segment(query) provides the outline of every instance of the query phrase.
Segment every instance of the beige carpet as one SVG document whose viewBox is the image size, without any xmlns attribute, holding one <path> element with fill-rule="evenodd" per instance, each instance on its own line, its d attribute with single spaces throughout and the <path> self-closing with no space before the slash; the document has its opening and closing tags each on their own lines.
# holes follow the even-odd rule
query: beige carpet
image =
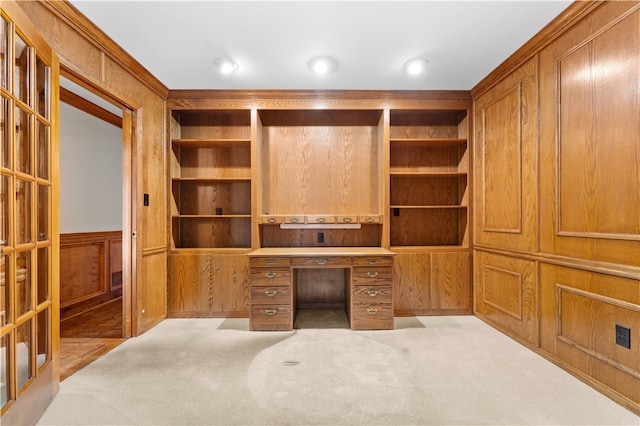
<svg viewBox="0 0 640 426">
<path fill-rule="evenodd" d="M 60 392 L 38 424 L 45 425 L 188 425 L 231 424 L 254 425 L 307 424 L 338 425 L 361 424 L 417 425 L 430 424 L 520 424 L 549 425 L 589 424 L 640 425 L 639 418 L 562 370 L 472 316 L 396 318 L 396 330 L 353 332 L 349 330 L 343 313 L 329 312 L 301 312 L 294 332 L 249 332 L 246 319 L 178 319 L 166 320 L 142 336 L 129 340 L 89 366 L 62 382 Z"/>
</svg>

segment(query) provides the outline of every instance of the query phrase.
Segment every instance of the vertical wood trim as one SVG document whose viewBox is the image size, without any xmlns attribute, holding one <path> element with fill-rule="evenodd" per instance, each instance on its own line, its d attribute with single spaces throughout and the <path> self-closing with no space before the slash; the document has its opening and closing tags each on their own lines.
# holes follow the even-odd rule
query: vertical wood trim
<svg viewBox="0 0 640 426">
<path fill-rule="evenodd" d="M 379 131 L 378 142 L 381 151 L 378 156 L 380 160 L 379 169 L 383 171 L 380 184 L 381 191 L 379 201 L 380 215 L 382 213 L 383 223 L 381 247 L 389 250 L 390 244 L 390 154 L 390 109 L 386 108 L 383 112 L 380 123 L 378 127 Z"/>
<path fill-rule="evenodd" d="M 123 305 L 123 337 L 133 337 L 133 326 L 135 315 L 132 302 L 134 293 L 135 255 L 132 234 L 135 221 L 134 211 L 133 187 L 135 180 L 133 175 L 135 172 L 135 167 L 133 167 L 133 119 L 131 110 L 123 110 L 122 126 L 123 148 L 123 185 L 122 189 L 123 195 L 123 208 L 122 215 L 123 219 L 122 246 L 123 253 L 122 260 L 122 277 L 123 285 L 122 289 Z"/>
</svg>

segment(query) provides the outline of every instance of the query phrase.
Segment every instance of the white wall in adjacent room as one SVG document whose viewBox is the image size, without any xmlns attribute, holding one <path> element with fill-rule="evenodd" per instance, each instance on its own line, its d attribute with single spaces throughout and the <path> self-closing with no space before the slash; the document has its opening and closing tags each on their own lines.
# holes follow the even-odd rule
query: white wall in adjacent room
<svg viewBox="0 0 640 426">
<path fill-rule="evenodd" d="M 122 130 L 71 106 L 61 102 L 60 107 L 60 233 L 69 233 L 122 230 Z"/>
</svg>

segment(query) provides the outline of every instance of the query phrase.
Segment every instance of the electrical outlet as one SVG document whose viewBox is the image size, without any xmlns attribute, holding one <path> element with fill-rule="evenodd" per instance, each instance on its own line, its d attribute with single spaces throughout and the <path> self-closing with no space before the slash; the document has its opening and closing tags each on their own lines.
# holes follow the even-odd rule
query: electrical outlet
<svg viewBox="0 0 640 426">
<path fill-rule="evenodd" d="M 324 243 L 324 232 L 318 232 L 317 237 L 317 242 L 320 243 Z"/>
<path fill-rule="evenodd" d="M 631 329 L 617 324 L 615 325 L 616 333 L 616 344 L 624 347 L 630 349 L 631 347 L 630 339 L 631 335 Z"/>
</svg>

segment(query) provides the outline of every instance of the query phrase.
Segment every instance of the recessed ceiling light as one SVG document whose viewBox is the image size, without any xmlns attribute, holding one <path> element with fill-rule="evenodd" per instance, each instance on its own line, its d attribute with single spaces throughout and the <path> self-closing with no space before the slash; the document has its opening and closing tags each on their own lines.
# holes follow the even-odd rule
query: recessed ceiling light
<svg viewBox="0 0 640 426">
<path fill-rule="evenodd" d="M 218 58 L 214 61 L 214 65 L 218 71 L 222 74 L 230 74 L 238 69 L 238 64 L 229 58 Z"/>
<path fill-rule="evenodd" d="M 428 60 L 421 58 L 415 58 L 408 61 L 404 64 L 404 70 L 408 75 L 415 76 L 419 75 L 425 72 L 428 64 Z"/>
<path fill-rule="evenodd" d="M 337 68 L 337 62 L 334 58 L 327 56 L 320 56 L 314 58 L 310 60 L 308 64 L 310 69 L 317 74 L 326 74 L 333 71 Z"/>
</svg>

